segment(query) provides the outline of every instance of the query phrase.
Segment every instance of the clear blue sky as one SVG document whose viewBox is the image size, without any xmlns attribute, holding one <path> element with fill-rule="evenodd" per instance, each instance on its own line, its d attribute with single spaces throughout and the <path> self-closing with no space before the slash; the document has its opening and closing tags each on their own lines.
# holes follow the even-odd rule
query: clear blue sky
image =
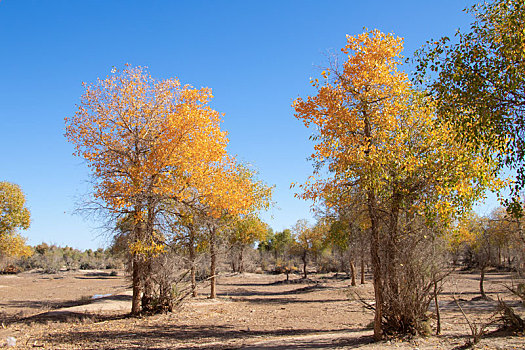
<svg viewBox="0 0 525 350">
<path fill-rule="evenodd" d="M 275 184 L 276 207 L 263 217 L 276 231 L 292 226 L 299 218 L 311 218 L 310 204 L 294 198 L 290 182 L 303 182 L 311 172 L 311 165 L 306 159 L 312 151 L 308 130 L 293 117 L 292 100 L 310 93 L 309 77 L 318 75 L 319 68 L 327 63 L 327 50 L 340 50 L 345 43 L 345 35 L 362 33 L 364 27 L 394 33 L 405 38 L 405 55 L 409 56 L 427 40 L 445 35 L 452 36 L 458 27 L 467 28 L 471 18 L 461 10 L 474 2 L 457 0 L 423 1 L 270 1 L 194 1 L 70 0 L 56 1 L 0 0 L 0 13 L 0 179 L 20 184 L 26 194 L 32 217 L 32 227 L 23 233 L 32 245 L 43 241 L 80 248 L 96 248 L 109 242 L 96 229 L 98 223 L 86 221 L 73 214 L 77 197 L 89 190 L 87 168 L 81 160 L 72 156 L 73 149 L 64 137 L 64 117 L 72 115 L 82 93 L 81 81 L 91 82 L 108 74 L 113 66 L 120 67 L 127 63 L 149 67 L 151 74 L 156 78 L 175 77 L 196 87 L 209 86 L 214 92 L 213 108 L 225 114 L 223 126 L 230 134 L 229 151 L 258 169 L 260 178 L 269 184 Z"/>
</svg>

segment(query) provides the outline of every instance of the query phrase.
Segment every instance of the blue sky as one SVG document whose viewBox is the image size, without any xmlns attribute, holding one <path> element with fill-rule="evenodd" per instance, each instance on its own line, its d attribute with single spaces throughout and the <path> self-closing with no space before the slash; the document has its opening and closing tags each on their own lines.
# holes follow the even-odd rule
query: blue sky
<svg viewBox="0 0 525 350">
<path fill-rule="evenodd" d="M 474 2 L 457 0 L 423 1 L 235 1 L 188 1 L 76 0 L 52 1 L 1 0 L 0 5 L 0 160 L 0 179 L 19 184 L 25 192 L 32 215 L 32 227 L 23 233 L 32 245 L 43 241 L 80 248 L 96 248 L 109 242 L 96 228 L 100 224 L 73 214 L 78 197 L 89 190 L 89 175 L 85 163 L 72 155 L 73 149 L 64 137 L 64 117 L 72 115 L 82 93 L 82 81 L 91 82 L 110 73 L 112 66 L 121 67 L 126 63 L 148 67 L 155 78 L 177 77 L 184 83 L 212 88 L 215 97 L 211 107 L 225 114 L 223 128 L 229 132 L 229 151 L 258 169 L 260 179 L 275 186 L 275 207 L 263 217 L 276 230 L 286 229 L 302 218 L 311 219 L 310 204 L 294 198 L 290 183 L 304 181 L 311 172 L 311 165 L 306 159 L 312 151 L 309 133 L 293 116 L 292 100 L 313 93 L 308 78 L 319 75 L 320 67 L 327 64 L 327 51 L 338 51 L 345 43 L 345 35 L 362 33 L 364 27 L 394 33 L 405 38 L 405 56 L 409 56 L 427 40 L 445 35 L 452 36 L 458 27 L 467 28 L 471 18 L 461 10 Z"/>
</svg>

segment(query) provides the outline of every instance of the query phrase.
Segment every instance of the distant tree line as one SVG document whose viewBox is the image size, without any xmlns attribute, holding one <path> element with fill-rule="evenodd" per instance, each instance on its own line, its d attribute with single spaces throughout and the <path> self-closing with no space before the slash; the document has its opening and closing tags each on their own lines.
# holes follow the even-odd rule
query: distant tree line
<svg viewBox="0 0 525 350">
<path fill-rule="evenodd" d="M 58 273 L 59 271 L 105 269 L 117 270 L 124 268 L 124 261 L 121 256 L 114 254 L 111 248 L 104 249 L 100 248 L 96 250 L 88 249 L 84 251 L 67 246 L 63 247 L 44 243 L 34 246 L 28 246 L 29 254 L 23 257 L 11 258 L 4 257 L 2 264 L 2 269 L 9 271 L 21 271 L 34 270 L 46 273 Z"/>
</svg>

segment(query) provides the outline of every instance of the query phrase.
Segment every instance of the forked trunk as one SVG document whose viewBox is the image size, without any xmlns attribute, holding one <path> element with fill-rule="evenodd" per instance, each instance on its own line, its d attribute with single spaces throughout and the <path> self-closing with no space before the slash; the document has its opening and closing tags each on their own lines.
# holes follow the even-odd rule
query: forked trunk
<svg viewBox="0 0 525 350">
<path fill-rule="evenodd" d="M 352 257 L 350 260 L 351 278 L 351 286 L 356 286 L 356 270 L 354 260 Z"/>
</svg>

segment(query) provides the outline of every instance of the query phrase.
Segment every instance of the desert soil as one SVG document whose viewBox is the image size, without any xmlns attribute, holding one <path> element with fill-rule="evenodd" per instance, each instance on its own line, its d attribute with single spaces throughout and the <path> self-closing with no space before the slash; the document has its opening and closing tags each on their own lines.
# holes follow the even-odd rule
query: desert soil
<svg viewBox="0 0 525 350">
<path fill-rule="evenodd" d="M 364 300 L 373 301 L 373 290 L 371 282 L 351 288 L 348 279 L 331 275 L 314 275 L 308 280 L 302 280 L 297 276 L 291 276 L 291 283 L 284 283 L 285 275 L 251 274 L 222 274 L 218 280 L 218 298 L 212 301 L 206 297 L 207 288 L 202 287 L 198 298 L 188 300 L 174 313 L 136 318 L 127 316 L 131 302 L 129 281 L 120 271 L 117 277 L 101 271 L 80 271 L 46 275 L 34 272 L 0 276 L 0 346 L 6 346 L 6 337 L 15 337 L 17 349 L 33 348 L 40 349 L 313 349 L 446 349 L 461 348 L 469 338 L 470 330 L 452 299 L 458 290 L 461 304 L 470 319 L 478 324 L 486 322 L 493 313 L 497 302 L 478 300 L 478 274 L 455 273 L 448 280 L 440 297 L 440 307 L 442 311 L 442 335 L 376 343 L 372 343 L 372 332 L 368 326 L 373 318 L 372 312 L 364 309 L 360 301 L 355 300 L 354 291 Z M 525 349 L 525 336 L 490 332 L 475 348 L 482 349 Z M 507 273 L 488 273 L 485 288 L 491 298 L 496 299 L 498 295 L 513 304 L 521 314 L 525 314 L 523 307 L 506 292 L 503 285 L 513 282 Z M 112 295 L 93 300 L 92 295 Z"/>
</svg>

